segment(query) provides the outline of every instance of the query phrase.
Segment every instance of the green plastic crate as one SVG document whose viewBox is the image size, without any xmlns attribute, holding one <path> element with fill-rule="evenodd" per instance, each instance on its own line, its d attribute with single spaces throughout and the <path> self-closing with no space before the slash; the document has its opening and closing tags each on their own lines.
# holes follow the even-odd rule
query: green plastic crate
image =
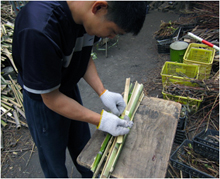
<svg viewBox="0 0 220 179">
<path fill-rule="evenodd" d="M 210 76 L 211 71 L 214 57 L 215 53 L 215 49 L 204 44 L 192 43 L 188 46 L 183 58 L 183 63 L 190 65 L 198 65 L 199 67 L 199 73 L 198 78 L 199 80 L 208 79 Z"/>
<path fill-rule="evenodd" d="M 163 97 L 164 99 L 173 101 L 178 102 L 185 105 L 188 105 L 189 107 L 192 111 L 196 111 L 198 110 L 200 105 L 203 100 L 203 97 L 200 99 L 193 98 L 187 97 L 182 96 L 172 95 L 168 93 L 167 94 L 164 90 L 162 91 Z"/>
<path fill-rule="evenodd" d="M 199 70 L 199 69 L 198 65 L 191 65 L 175 62 L 168 62 L 167 60 L 163 66 L 161 71 L 162 81 L 163 86 L 165 85 L 169 85 L 169 83 L 180 84 L 188 86 L 198 86 L 198 84 L 192 81 L 198 78 Z"/>
</svg>

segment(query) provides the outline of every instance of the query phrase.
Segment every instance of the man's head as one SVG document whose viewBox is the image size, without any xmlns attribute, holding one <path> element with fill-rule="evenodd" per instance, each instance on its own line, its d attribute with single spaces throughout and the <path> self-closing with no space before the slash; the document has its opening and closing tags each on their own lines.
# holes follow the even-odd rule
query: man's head
<svg viewBox="0 0 220 179">
<path fill-rule="evenodd" d="M 118 34 L 133 33 L 133 35 L 137 35 L 140 31 L 143 25 L 145 19 L 146 13 L 146 6 L 145 2 L 137 1 L 87 1 L 83 2 L 77 1 L 73 1 L 72 6 L 70 1 L 67 1 L 73 15 L 74 20 L 84 26 L 87 33 L 91 35 L 95 35 L 101 37 L 107 37 L 112 38 Z"/>
<path fill-rule="evenodd" d="M 133 33 L 133 35 L 137 35 L 141 29 L 143 25 L 145 19 L 146 13 L 146 6 L 145 2 L 139 1 L 108 1 L 108 11 L 106 15 L 106 18 L 110 21 L 111 21 L 115 22 L 122 30 L 123 28 L 126 33 Z"/>
</svg>

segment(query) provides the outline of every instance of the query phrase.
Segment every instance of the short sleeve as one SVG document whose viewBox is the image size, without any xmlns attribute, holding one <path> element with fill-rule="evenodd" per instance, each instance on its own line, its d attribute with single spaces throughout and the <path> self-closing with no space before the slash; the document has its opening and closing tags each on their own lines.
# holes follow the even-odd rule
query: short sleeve
<svg viewBox="0 0 220 179">
<path fill-rule="evenodd" d="M 36 94 L 41 94 L 49 92 L 59 87 L 61 82 L 62 62 L 62 52 L 58 45 L 51 39 L 43 33 L 36 30 L 30 29 L 25 29 L 19 33 L 19 40 L 18 40 L 23 71 L 22 76 L 24 87 L 29 92 Z"/>
</svg>

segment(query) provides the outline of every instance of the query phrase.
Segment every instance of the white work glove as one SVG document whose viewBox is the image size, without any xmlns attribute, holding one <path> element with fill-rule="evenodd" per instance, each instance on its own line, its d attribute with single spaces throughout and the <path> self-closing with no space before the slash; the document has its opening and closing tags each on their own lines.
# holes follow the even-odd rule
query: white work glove
<svg viewBox="0 0 220 179">
<path fill-rule="evenodd" d="M 133 126 L 133 122 L 129 120 L 129 117 L 127 116 L 124 117 L 124 119 L 121 119 L 115 115 L 111 113 L 107 112 L 104 110 L 103 109 L 101 113 L 101 117 L 98 127 L 97 125 L 97 129 L 101 130 L 105 132 L 107 132 L 114 136 L 124 135 L 128 133 L 129 132 L 131 127 Z"/>
<path fill-rule="evenodd" d="M 123 112 L 126 106 L 126 105 L 122 96 L 118 93 L 111 92 L 107 90 L 102 94 L 101 94 L 100 98 L 104 105 L 114 114 L 118 116 L 120 116 Z"/>
</svg>

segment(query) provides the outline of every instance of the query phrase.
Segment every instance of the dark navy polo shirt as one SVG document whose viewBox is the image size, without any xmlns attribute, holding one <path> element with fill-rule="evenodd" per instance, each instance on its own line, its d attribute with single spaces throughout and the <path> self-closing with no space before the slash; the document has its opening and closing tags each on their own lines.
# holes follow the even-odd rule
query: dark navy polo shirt
<svg viewBox="0 0 220 179">
<path fill-rule="evenodd" d="M 32 98 L 41 100 L 40 94 L 48 93 L 58 88 L 62 92 L 68 95 L 68 91 L 74 90 L 78 81 L 84 76 L 90 57 L 92 46 L 94 42 L 94 37 L 87 34 L 83 26 L 79 25 L 74 22 L 70 11 L 66 1 L 59 2 L 55 1 L 51 2 L 39 1 L 41 2 L 31 1 L 21 10 L 16 18 L 13 41 L 13 58 L 19 72 L 19 83 L 29 94 Z"/>
</svg>

